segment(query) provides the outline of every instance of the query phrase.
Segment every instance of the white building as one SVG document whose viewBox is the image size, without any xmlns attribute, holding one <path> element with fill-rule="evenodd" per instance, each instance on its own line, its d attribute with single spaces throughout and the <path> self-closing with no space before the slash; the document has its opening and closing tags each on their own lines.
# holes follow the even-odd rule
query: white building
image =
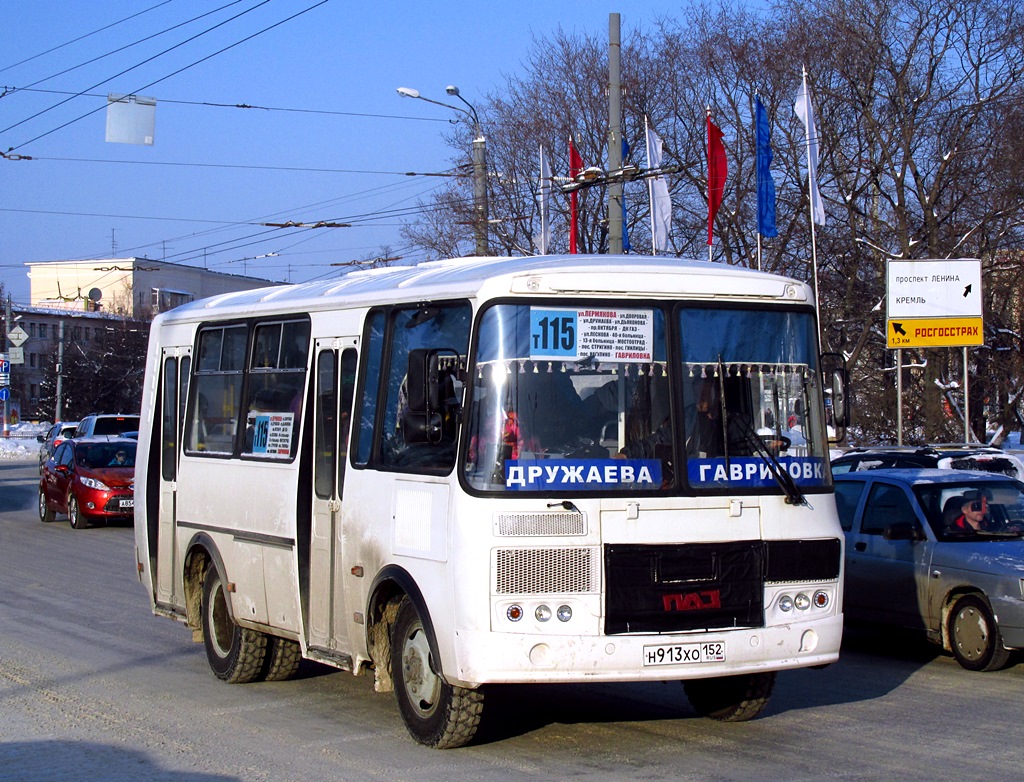
<svg viewBox="0 0 1024 782">
<path fill-rule="evenodd" d="M 210 271 L 202 268 L 143 258 L 115 258 L 98 260 L 41 262 L 27 263 L 29 269 L 31 306 L 36 307 L 108 312 L 140 320 L 149 320 L 157 314 L 193 300 L 228 292 L 247 290 L 279 284 L 265 279 Z"/>
</svg>

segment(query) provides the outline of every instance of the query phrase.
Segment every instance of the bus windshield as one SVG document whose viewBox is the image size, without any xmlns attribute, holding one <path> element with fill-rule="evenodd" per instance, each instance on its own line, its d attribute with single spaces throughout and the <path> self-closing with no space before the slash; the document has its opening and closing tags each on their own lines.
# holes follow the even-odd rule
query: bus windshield
<svg viewBox="0 0 1024 782">
<path fill-rule="evenodd" d="M 611 303 L 571 308 L 536 304 L 498 304 L 482 313 L 470 391 L 463 468 L 467 483 L 475 490 L 560 493 L 566 491 L 665 492 L 712 488 L 796 494 L 803 488 L 829 484 L 813 319 L 810 313 L 776 310 L 681 308 L 674 317 L 657 307 Z"/>
</svg>

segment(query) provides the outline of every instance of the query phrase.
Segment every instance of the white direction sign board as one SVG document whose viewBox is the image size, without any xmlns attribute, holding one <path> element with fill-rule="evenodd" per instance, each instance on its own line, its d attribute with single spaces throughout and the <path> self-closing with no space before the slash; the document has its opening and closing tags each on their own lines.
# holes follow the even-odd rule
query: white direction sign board
<svg viewBox="0 0 1024 782">
<path fill-rule="evenodd" d="M 887 346 L 891 348 L 914 347 L 963 346 L 983 344 L 981 262 L 977 259 L 954 259 L 950 260 L 889 261 L 887 268 Z"/>
<path fill-rule="evenodd" d="M 982 317 L 981 278 L 981 262 L 977 259 L 962 259 L 958 260 L 918 261 L 889 261 L 887 272 L 887 313 L 889 318 Z"/>
</svg>

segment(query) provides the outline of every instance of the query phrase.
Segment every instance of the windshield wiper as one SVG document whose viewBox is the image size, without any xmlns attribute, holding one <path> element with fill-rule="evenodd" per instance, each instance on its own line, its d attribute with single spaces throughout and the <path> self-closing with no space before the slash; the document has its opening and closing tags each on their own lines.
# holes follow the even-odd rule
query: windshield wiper
<svg viewBox="0 0 1024 782">
<path fill-rule="evenodd" d="M 785 494 L 787 503 L 795 505 L 806 504 L 806 499 L 788 471 L 783 467 L 755 429 L 751 420 L 741 414 L 731 420 L 742 429 L 741 430 L 745 443 L 768 464 L 773 477 Z M 724 393 L 724 363 L 719 353 L 718 366 L 721 387 L 720 399 L 725 437 L 726 464 L 729 460 L 728 444 L 729 440 L 729 412 Z"/>
</svg>

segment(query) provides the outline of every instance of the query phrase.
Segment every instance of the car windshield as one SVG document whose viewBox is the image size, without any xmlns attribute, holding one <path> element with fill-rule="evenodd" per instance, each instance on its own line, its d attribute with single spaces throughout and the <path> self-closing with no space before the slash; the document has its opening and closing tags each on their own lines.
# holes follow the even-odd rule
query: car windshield
<svg viewBox="0 0 1024 782">
<path fill-rule="evenodd" d="M 1015 538 L 1024 537 L 1024 483 L 1017 481 L 1005 482 L 972 482 L 961 484 L 938 483 L 916 485 L 914 491 L 938 540 L 951 541 Z"/>
<path fill-rule="evenodd" d="M 90 469 L 98 469 L 108 467 L 135 467 L 136 445 L 132 443 L 124 443 L 112 442 L 110 443 L 79 443 L 75 449 L 75 458 L 77 463 Z"/>
<path fill-rule="evenodd" d="M 824 450 L 823 405 L 814 350 L 814 323 L 810 314 L 767 310 L 683 309 L 674 324 L 660 307 L 604 303 L 568 308 L 542 304 L 498 304 L 482 313 L 470 390 L 464 469 L 469 485 L 485 491 L 670 491 L 689 487 L 780 492 L 799 499 L 801 487 L 826 486 L 830 481 Z M 672 334 L 680 345 L 681 362 L 670 360 Z"/>
</svg>

